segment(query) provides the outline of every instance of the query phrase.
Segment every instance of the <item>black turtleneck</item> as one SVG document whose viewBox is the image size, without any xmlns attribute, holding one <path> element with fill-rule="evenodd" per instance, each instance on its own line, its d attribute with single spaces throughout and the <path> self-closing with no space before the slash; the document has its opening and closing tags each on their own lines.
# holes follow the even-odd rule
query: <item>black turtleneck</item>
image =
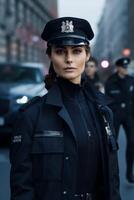
<svg viewBox="0 0 134 200">
<path fill-rule="evenodd" d="M 75 131 L 77 140 L 78 153 L 77 174 L 77 181 L 76 179 L 77 185 L 76 191 L 77 193 L 88 192 L 93 192 L 96 187 L 97 179 L 98 168 L 99 152 L 99 145 L 98 138 L 97 134 L 95 130 L 95 126 L 93 118 L 91 113 L 90 106 L 92 106 L 90 101 L 87 104 L 87 101 L 85 97 L 83 88 L 81 85 L 72 83 L 67 80 L 60 78 L 57 79 L 57 80 L 60 87 L 63 98 L 63 102 L 69 114 L 71 119 L 74 126 Z"/>
</svg>

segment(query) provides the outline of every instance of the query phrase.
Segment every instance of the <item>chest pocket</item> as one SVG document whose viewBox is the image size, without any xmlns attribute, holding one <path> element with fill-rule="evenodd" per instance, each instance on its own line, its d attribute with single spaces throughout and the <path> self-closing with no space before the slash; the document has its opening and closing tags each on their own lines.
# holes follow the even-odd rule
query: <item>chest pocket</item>
<svg viewBox="0 0 134 200">
<path fill-rule="evenodd" d="M 32 151 L 33 168 L 34 178 L 37 180 L 61 180 L 63 167 L 64 149 L 64 141 L 63 132 L 61 131 L 54 131 L 46 130 L 44 131 L 35 133 L 33 138 Z"/>
</svg>

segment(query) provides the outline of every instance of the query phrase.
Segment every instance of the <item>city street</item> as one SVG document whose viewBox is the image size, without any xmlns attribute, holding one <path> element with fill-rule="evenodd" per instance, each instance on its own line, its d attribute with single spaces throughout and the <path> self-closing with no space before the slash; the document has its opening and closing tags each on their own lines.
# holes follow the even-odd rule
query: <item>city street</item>
<svg viewBox="0 0 134 200">
<path fill-rule="evenodd" d="M 122 200 L 133 200 L 134 198 L 134 185 L 128 183 L 125 179 L 125 167 L 126 169 L 125 162 L 125 136 L 123 131 L 122 130 L 120 131 L 119 142 L 120 147 L 119 154 L 119 164 L 120 168 L 121 186 L 121 192 Z M 10 199 L 9 180 L 9 169 L 10 171 L 9 158 L 8 160 L 9 154 L 8 149 L 2 148 L 0 150 L 0 200 L 8 200 Z"/>
<path fill-rule="evenodd" d="M 130 0 L 117 1 L 99 0 L 90 1 L 84 0 L 80 1 L 76 0 L 47 0 L 43 1 L 39 0 L 0 0 L 0 200 L 10 200 L 10 174 L 9 145 L 11 138 L 12 126 L 16 131 L 12 141 L 19 146 L 24 139 L 24 152 L 18 156 L 14 153 L 17 147 L 13 151 L 13 157 L 20 162 L 24 160 L 24 165 L 19 166 L 20 173 L 17 172 L 17 177 L 15 181 L 13 177 L 15 188 L 14 191 L 19 193 L 19 198 L 30 198 L 31 193 L 27 192 L 33 183 L 35 200 L 58 200 L 62 199 L 62 195 L 67 199 L 98 199 L 94 193 L 100 194 L 100 200 L 117 200 L 118 196 L 118 190 L 109 191 L 107 195 L 108 187 L 114 188 L 117 184 L 116 177 L 110 177 L 110 176 L 117 168 L 117 161 L 116 163 L 111 155 L 108 160 L 106 138 L 101 138 L 95 134 L 103 131 L 104 125 L 110 135 L 109 127 L 112 119 L 109 109 L 104 107 L 107 103 L 113 112 L 113 118 L 115 118 L 115 131 L 119 123 L 124 125 L 126 131 L 128 142 L 131 146 L 127 160 L 130 164 L 127 171 L 129 181 L 133 182 L 133 177 L 128 172 L 132 170 L 131 165 L 133 158 L 134 135 L 133 125 L 134 99 L 134 1 Z M 118 140 L 119 146 L 118 152 L 121 200 L 134 200 L 134 184 L 130 183 L 126 180 L 126 138 L 123 130 L 121 127 Z M 15 185 L 23 179 L 21 184 L 26 184 L 28 177 L 26 168 L 31 168 L 31 179 L 24 188 L 26 192 L 27 197 L 19 190 L 20 186 Z M 25 152 L 29 152 L 27 145 L 33 144 L 29 157 L 25 156 Z M 31 136 L 22 137 L 23 130 L 27 132 Z M 114 143 L 111 139 L 110 144 L 114 149 Z M 20 115 L 17 111 L 27 113 Z M 104 115 L 102 120 L 101 118 L 100 114 Z M 105 191 L 106 195 L 100 193 Z M 97 90 L 103 93 L 102 96 Z M 31 165 L 31 156 L 32 158 L 32 168 Z M 19 127 L 15 127 L 17 123 Z M 74 145 L 78 142 L 78 146 Z M 105 177 L 108 173 L 109 177 Z M 99 188 L 100 183 L 102 187 Z"/>
</svg>

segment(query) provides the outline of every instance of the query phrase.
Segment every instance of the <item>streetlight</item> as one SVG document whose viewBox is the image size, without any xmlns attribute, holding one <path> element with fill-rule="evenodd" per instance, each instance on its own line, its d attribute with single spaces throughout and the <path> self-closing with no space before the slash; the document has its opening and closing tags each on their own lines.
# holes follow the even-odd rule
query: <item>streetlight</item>
<svg viewBox="0 0 134 200">
<path fill-rule="evenodd" d="M 122 55 L 127 57 L 131 55 L 131 49 L 129 48 L 124 48 L 122 51 Z"/>
<path fill-rule="evenodd" d="M 107 60 L 102 60 L 101 63 L 101 67 L 104 68 L 108 68 L 109 66 L 109 61 Z"/>
</svg>

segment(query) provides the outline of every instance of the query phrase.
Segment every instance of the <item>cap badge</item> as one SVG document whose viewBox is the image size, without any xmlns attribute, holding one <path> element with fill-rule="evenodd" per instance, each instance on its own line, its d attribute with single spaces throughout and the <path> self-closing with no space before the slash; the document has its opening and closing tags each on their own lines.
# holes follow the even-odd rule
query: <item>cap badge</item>
<svg viewBox="0 0 134 200">
<path fill-rule="evenodd" d="M 127 64 L 129 62 L 126 60 L 124 60 L 124 64 Z"/>
<path fill-rule="evenodd" d="M 65 21 L 62 22 L 61 31 L 61 32 L 65 33 L 63 32 L 67 33 L 74 32 L 74 26 L 72 21 L 65 20 L 67 21 L 63 22 Z"/>
</svg>

